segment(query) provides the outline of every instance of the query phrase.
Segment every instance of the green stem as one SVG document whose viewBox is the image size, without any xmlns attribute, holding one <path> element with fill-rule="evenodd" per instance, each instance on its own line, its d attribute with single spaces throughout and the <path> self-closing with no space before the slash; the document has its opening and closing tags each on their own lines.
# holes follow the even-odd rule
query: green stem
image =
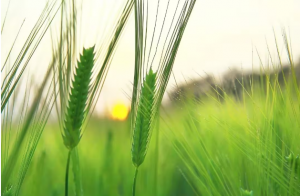
<svg viewBox="0 0 300 196">
<path fill-rule="evenodd" d="M 65 184 L 65 196 L 68 196 L 68 183 L 69 169 L 70 161 L 71 153 L 71 149 L 68 154 L 68 156 L 66 168 Z"/>
<path fill-rule="evenodd" d="M 154 173 L 155 171 L 154 176 L 154 195 L 157 195 L 158 189 L 158 167 L 159 151 L 159 121 L 160 123 L 159 118 L 159 112 L 158 110 L 157 117 L 158 115 L 156 122 L 156 143 L 155 154 L 155 158 Z"/>
<path fill-rule="evenodd" d="M 138 167 L 136 167 L 134 179 L 133 186 L 133 191 L 132 189 L 133 192 L 132 196 L 135 196 L 136 182 L 138 171 Z"/>
</svg>

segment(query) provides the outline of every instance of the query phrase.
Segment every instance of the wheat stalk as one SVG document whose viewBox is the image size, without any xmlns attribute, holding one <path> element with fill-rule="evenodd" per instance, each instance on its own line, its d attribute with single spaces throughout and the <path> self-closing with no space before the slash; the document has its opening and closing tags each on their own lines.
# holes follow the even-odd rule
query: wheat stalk
<svg viewBox="0 0 300 196">
<path fill-rule="evenodd" d="M 58 100 L 56 103 L 56 111 L 59 119 L 59 123 L 65 145 L 69 151 L 68 157 L 70 157 L 73 150 L 79 143 L 89 119 L 92 114 L 101 91 L 108 72 L 113 55 L 120 37 L 125 26 L 131 10 L 133 6 L 133 0 L 127 0 L 123 10 L 116 23 L 111 30 L 107 40 L 102 40 L 103 42 L 95 45 L 101 48 L 93 47 L 88 49 L 84 49 L 76 68 L 74 66 L 76 60 L 77 48 L 81 46 L 77 46 L 77 34 L 76 30 L 77 22 L 77 7 L 74 0 L 70 4 L 62 1 L 62 13 L 66 13 L 70 11 L 70 15 L 61 14 L 61 20 L 60 39 L 58 43 L 59 51 L 59 63 L 53 74 L 54 80 L 54 92 L 58 94 Z M 65 188 L 65 195 L 68 195 L 68 174 L 70 161 L 75 164 L 70 158 L 68 158 L 66 171 Z M 81 195 L 81 191 L 76 188 L 76 194 Z M 76 181 L 80 181 L 80 177 L 74 180 Z M 102 48 L 104 46 L 107 48 Z"/>
<path fill-rule="evenodd" d="M 192 10 L 196 1 L 194 0 L 186 0 L 182 5 L 181 11 L 177 18 L 177 7 L 173 15 L 173 19 L 169 27 L 162 50 L 159 51 L 162 55 L 157 55 L 158 46 L 164 29 L 166 16 L 168 11 L 170 0 L 168 2 L 160 32 L 157 29 L 158 9 L 159 11 L 160 1 L 157 2 L 157 9 L 154 27 L 150 45 L 147 45 L 148 31 L 151 31 L 148 28 L 148 1 L 138 0 L 135 3 L 135 68 L 133 90 L 131 108 L 131 125 L 133 129 L 132 150 L 132 161 L 136 169 L 133 186 L 133 195 L 135 195 L 136 180 L 139 166 L 142 164 L 146 156 L 148 147 L 151 139 L 151 130 L 159 110 L 160 105 L 169 79 L 181 40 Z M 153 63 L 158 56 L 161 58 L 155 61 L 159 61 L 157 72 L 153 72 L 152 67 Z M 158 36 L 158 40 L 156 44 L 153 42 L 156 32 L 159 32 Z M 152 45 L 156 49 L 152 53 Z M 148 74 L 142 79 L 145 72 Z M 150 61 L 150 69 L 147 69 Z M 179 0 L 176 7 L 180 4 Z M 174 23 L 173 21 L 178 21 Z"/>
<path fill-rule="evenodd" d="M 133 134 L 132 145 L 132 161 L 136 168 L 136 171 L 134 179 L 134 186 L 135 187 L 136 181 L 139 166 L 143 163 L 146 155 L 151 133 L 150 132 L 152 121 L 154 116 L 153 111 L 155 91 L 156 81 L 156 75 L 153 71 L 151 67 L 145 78 L 143 82 L 137 113 L 134 130 Z M 135 188 L 134 189 L 133 194 L 135 196 Z"/>
<path fill-rule="evenodd" d="M 70 160 L 71 153 L 73 149 L 77 146 L 81 138 L 82 134 L 81 135 L 82 126 L 84 118 L 86 111 L 86 107 L 88 98 L 89 88 L 91 81 L 92 70 L 94 65 L 94 47 L 86 49 L 84 47 L 82 55 L 80 55 L 80 62 L 79 60 L 74 75 L 74 79 L 72 83 L 72 87 L 70 91 L 68 105 L 64 123 L 63 136 L 64 144 L 69 150 L 68 158 L 67 162 L 66 173 L 65 195 L 68 195 L 68 176 Z"/>
</svg>

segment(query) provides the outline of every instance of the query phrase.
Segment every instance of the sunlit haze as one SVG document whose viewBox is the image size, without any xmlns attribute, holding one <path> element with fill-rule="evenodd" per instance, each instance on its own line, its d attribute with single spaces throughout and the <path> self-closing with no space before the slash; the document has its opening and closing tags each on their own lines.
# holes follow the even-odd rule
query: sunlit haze
<svg viewBox="0 0 300 196">
<path fill-rule="evenodd" d="M 274 32 L 278 40 L 280 52 L 284 55 L 282 60 L 286 61 L 282 38 L 282 28 L 286 30 L 291 41 L 292 50 L 295 62 L 298 62 L 300 53 L 300 1 L 292 0 L 250 0 L 246 1 L 234 0 L 198 0 L 194 9 L 182 40 L 174 66 L 174 75 L 178 83 L 199 77 L 199 75 L 214 74 L 216 77 L 234 67 L 245 70 L 260 66 L 257 53 L 261 56 L 263 63 L 268 63 L 268 46 L 272 55 L 276 57 Z M 110 107 L 113 118 L 122 119 L 127 117 L 127 104 L 129 106 L 133 79 L 134 63 L 134 18 L 132 12 L 127 25 L 121 38 L 113 59 L 96 108 L 96 113 L 100 114 Z M 1 38 L 1 63 L 3 64 L 23 20 L 26 19 L 10 59 L 14 59 L 46 3 L 40 0 L 29 0 L 23 1 L 11 0 L 4 29 Z M 103 29 L 110 28 L 109 23 L 115 21 L 125 1 L 119 0 L 108 0 L 96 1 L 83 1 L 82 30 L 79 37 L 80 46 L 90 46 L 105 38 L 101 33 Z M 29 72 L 35 75 L 35 80 L 39 82 L 39 73 L 45 71 L 49 62 L 51 51 L 51 40 L 49 32 L 42 42 L 30 63 Z M 1 18 L 2 24 L 8 5 L 9 0 L 3 0 L 1 4 Z M 157 19 L 163 20 L 163 2 Z M 54 20 L 52 31 L 57 33 L 59 28 Z M 168 90 L 173 89 L 175 82 L 171 77 Z M 157 6 L 153 6 L 149 10 L 154 13 Z M 177 0 L 171 0 L 170 4 L 176 4 Z M 122 100 L 123 104 L 119 104 L 117 100 Z"/>
</svg>

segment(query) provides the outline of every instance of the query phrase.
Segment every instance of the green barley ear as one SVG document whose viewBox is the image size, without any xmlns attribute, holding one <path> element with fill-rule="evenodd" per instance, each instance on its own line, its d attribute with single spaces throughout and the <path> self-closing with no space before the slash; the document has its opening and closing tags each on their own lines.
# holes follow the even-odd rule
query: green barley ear
<svg viewBox="0 0 300 196">
<path fill-rule="evenodd" d="M 136 120 L 133 134 L 132 151 L 132 161 L 137 169 L 143 162 L 145 158 L 147 152 L 148 144 L 150 140 L 150 133 L 153 116 L 154 97 L 155 91 L 156 76 L 151 67 L 149 71 L 144 80 L 142 88 L 139 102 L 137 112 Z"/>
<path fill-rule="evenodd" d="M 77 146 L 81 138 L 81 130 L 83 122 L 84 117 L 86 112 L 86 106 L 88 97 L 89 87 L 91 80 L 92 70 L 94 63 L 94 47 L 92 47 L 87 49 L 83 49 L 83 53 L 80 57 L 80 61 L 79 61 L 75 71 L 74 78 L 69 96 L 69 100 L 65 119 L 64 123 L 63 136 L 65 146 L 70 150 Z"/>
</svg>

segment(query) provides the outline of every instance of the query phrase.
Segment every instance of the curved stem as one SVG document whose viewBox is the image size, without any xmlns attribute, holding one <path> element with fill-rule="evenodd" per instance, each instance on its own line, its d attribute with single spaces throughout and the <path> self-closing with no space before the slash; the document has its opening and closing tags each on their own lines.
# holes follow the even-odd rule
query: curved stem
<svg viewBox="0 0 300 196">
<path fill-rule="evenodd" d="M 138 167 L 136 167 L 134 179 L 133 186 L 132 190 L 133 188 L 133 192 L 132 196 L 135 196 L 136 182 L 138 171 Z"/>
<path fill-rule="evenodd" d="M 65 183 L 65 196 L 68 196 L 68 183 L 69 169 L 70 161 L 71 153 L 71 149 L 68 154 L 68 156 L 66 168 Z"/>
</svg>

